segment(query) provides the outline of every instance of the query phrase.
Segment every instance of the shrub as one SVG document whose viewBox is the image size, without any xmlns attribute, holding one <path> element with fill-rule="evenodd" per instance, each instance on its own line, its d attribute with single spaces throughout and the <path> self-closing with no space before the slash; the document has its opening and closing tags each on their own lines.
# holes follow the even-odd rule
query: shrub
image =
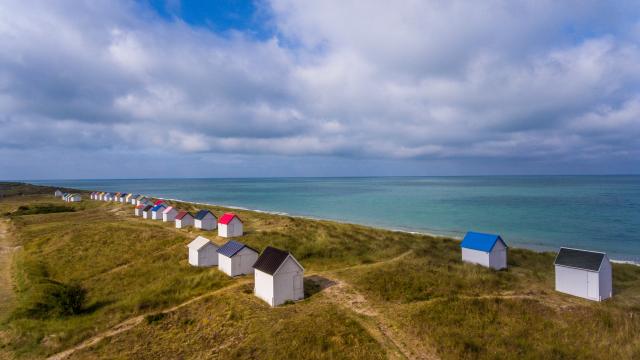
<svg viewBox="0 0 640 360">
<path fill-rule="evenodd" d="M 34 286 L 32 292 L 23 305 L 21 311 L 25 316 L 36 318 L 43 318 L 75 315 L 81 313 L 84 307 L 86 299 L 86 290 L 78 284 L 66 284 L 48 279 L 43 279 Z"/>
</svg>

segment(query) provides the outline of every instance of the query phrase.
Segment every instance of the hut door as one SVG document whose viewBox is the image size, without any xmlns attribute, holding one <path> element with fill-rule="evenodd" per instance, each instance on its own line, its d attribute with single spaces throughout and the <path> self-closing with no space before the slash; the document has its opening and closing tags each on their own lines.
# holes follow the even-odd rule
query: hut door
<svg viewBox="0 0 640 360">
<path fill-rule="evenodd" d="M 598 293 L 599 291 L 599 284 L 598 273 L 589 272 L 587 277 L 588 285 L 587 283 L 588 289 L 588 297 L 590 298 L 597 299 L 599 295 Z"/>
<path fill-rule="evenodd" d="M 302 281 L 301 282 L 301 277 L 299 274 L 295 274 L 293 278 L 294 283 L 293 286 L 295 291 L 300 290 Z"/>
</svg>

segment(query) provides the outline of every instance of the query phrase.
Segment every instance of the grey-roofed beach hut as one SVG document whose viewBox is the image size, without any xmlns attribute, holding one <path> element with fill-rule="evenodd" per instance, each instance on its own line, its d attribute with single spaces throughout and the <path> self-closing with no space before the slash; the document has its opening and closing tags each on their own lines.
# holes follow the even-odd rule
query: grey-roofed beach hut
<svg viewBox="0 0 640 360">
<path fill-rule="evenodd" d="M 218 219 L 213 213 L 208 210 L 200 210 L 195 214 L 194 219 L 194 227 L 199 229 L 206 230 L 212 230 L 217 228 Z"/>
<path fill-rule="evenodd" d="M 555 286 L 557 291 L 595 301 L 602 301 L 612 296 L 612 270 L 610 261 L 605 253 L 577 249 L 565 248 L 561 248 L 557 255 L 554 263 L 555 267 Z"/>
<path fill-rule="evenodd" d="M 303 279 L 304 273 L 304 269 L 298 261 L 288 252 L 268 246 L 258 258 L 256 262 L 253 266 L 254 270 L 255 278 L 254 292 L 256 296 L 264 300 L 272 306 L 278 306 L 290 300 L 299 300 L 304 298 Z"/>
<path fill-rule="evenodd" d="M 228 275 L 233 277 L 234 276 L 250 274 L 254 272 L 253 266 L 256 262 L 259 255 L 258 251 L 242 243 L 231 240 L 218 249 L 218 263 L 219 269 Z"/>
<path fill-rule="evenodd" d="M 153 207 L 152 205 L 146 205 L 142 210 L 142 217 L 145 219 L 151 219 L 152 211 L 151 211 Z"/>
<path fill-rule="evenodd" d="M 218 253 L 217 255 L 218 246 L 214 244 L 208 239 L 199 235 L 197 238 L 187 245 L 188 249 L 188 260 L 190 265 L 201 267 L 207 267 L 214 266 L 218 264 Z"/>
</svg>

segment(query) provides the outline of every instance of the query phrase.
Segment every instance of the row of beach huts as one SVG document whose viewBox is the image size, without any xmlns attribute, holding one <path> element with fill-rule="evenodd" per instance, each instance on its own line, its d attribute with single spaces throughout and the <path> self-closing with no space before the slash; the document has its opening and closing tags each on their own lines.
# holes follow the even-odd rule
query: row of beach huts
<svg viewBox="0 0 640 360">
<path fill-rule="evenodd" d="M 232 239 L 220 248 L 205 237 L 199 236 L 188 245 L 188 262 L 194 266 L 218 266 L 220 270 L 231 276 L 255 274 L 254 294 L 274 307 L 289 301 L 298 300 L 304 297 L 303 284 L 304 268 L 289 252 L 268 246 L 261 254 L 256 250 Z M 560 292 L 596 301 L 601 301 L 612 297 L 612 267 L 606 253 L 562 247 L 555 258 L 555 289 Z M 94 200 L 112 201 L 135 205 L 134 215 L 149 219 L 175 223 L 176 229 L 191 226 L 203 230 L 211 230 L 218 229 L 218 236 L 228 238 L 243 236 L 243 224 L 239 217 L 232 213 L 226 213 L 218 219 L 210 210 L 200 210 L 194 215 L 186 211 L 179 211 L 162 200 L 155 200 L 140 194 L 93 192 L 89 197 Z M 508 246 L 501 236 L 476 232 L 467 232 L 461 243 L 461 251 L 462 261 L 498 270 L 507 269 Z M 64 197 L 63 193 L 57 189 L 55 196 Z"/>
<path fill-rule="evenodd" d="M 223 246 L 219 246 L 202 236 L 198 236 L 187 245 L 188 251 L 188 263 L 193 266 L 200 267 L 207 267 L 218 266 L 217 268 L 231 277 L 254 274 L 254 294 L 272 306 L 277 306 L 289 301 L 300 300 L 304 298 L 304 288 L 303 284 L 304 268 L 289 252 L 269 246 L 261 253 L 247 245 L 235 240 L 228 240 Z M 134 205 L 134 215 L 151 220 L 160 220 L 164 222 L 175 222 L 176 228 L 185 228 L 190 226 L 199 229 L 209 231 L 218 229 L 218 236 L 226 238 L 239 237 L 243 235 L 243 222 L 235 213 L 225 213 L 218 219 L 211 211 L 204 209 L 192 214 L 169 205 L 163 200 L 155 200 L 140 194 L 100 192 L 91 192 L 90 199 L 100 201 L 115 202 Z M 62 192 L 56 191 L 55 196 L 62 196 Z"/>
</svg>

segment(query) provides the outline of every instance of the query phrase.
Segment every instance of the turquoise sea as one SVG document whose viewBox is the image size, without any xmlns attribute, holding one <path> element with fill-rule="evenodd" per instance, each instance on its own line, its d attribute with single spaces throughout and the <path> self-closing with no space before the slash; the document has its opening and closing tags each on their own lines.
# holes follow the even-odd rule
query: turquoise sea
<svg viewBox="0 0 640 360">
<path fill-rule="evenodd" d="M 531 248 L 538 250 L 555 250 L 561 246 L 607 251 L 613 259 L 640 262 L 640 176 L 491 176 L 487 177 L 373 177 L 351 178 L 254 178 L 232 179 L 147 179 L 125 180 L 40 180 L 33 183 L 82 189 L 142 193 L 152 196 L 215 204 L 371 225 L 377 227 L 462 237 L 467 230 L 501 234 L 510 246 Z"/>
</svg>

